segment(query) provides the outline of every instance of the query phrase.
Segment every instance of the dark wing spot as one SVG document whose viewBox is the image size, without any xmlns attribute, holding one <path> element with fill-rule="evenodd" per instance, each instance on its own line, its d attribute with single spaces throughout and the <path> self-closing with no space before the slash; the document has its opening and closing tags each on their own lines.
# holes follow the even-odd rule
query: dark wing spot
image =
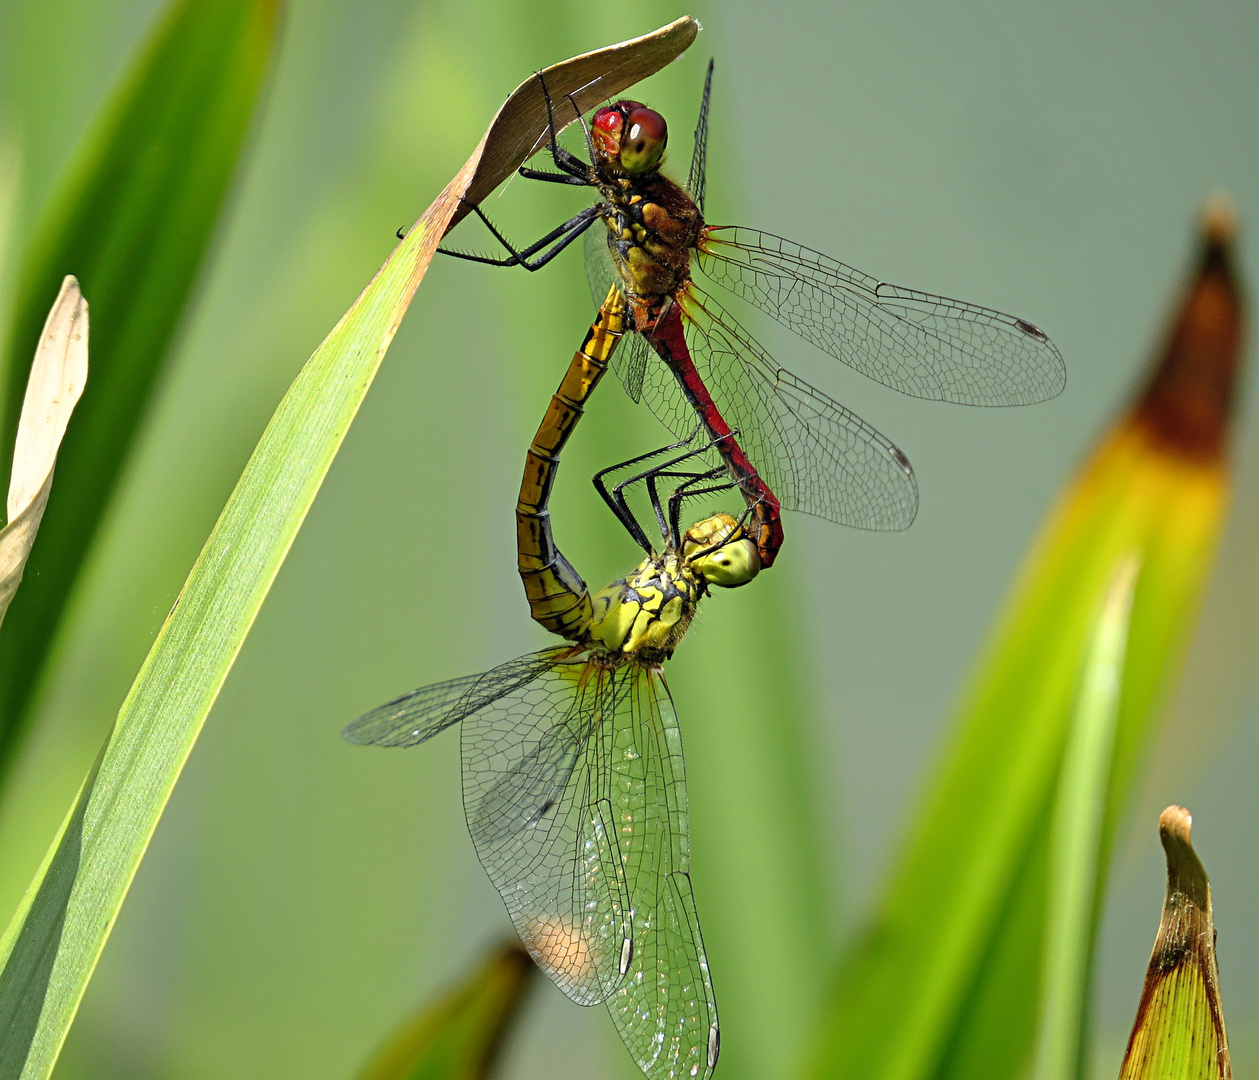
<svg viewBox="0 0 1259 1080">
<path fill-rule="evenodd" d="M 1033 324 L 1024 320 L 1016 318 L 1014 321 L 1017 328 L 1029 336 L 1041 341 L 1047 341 L 1048 337 L 1043 331 Z"/>
<path fill-rule="evenodd" d="M 555 805 L 555 800 L 548 800 L 532 815 L 526 824 L 526 827 L 533 827 L 537 825 Z"/>
</svg>

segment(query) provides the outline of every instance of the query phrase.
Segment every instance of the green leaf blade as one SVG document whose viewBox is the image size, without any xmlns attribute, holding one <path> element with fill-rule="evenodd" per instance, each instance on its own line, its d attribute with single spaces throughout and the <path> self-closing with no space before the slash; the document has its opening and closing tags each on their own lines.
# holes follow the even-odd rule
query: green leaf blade
<svg viewBox="0 0 1259 1080">
<path fill-rule="evenodd" d="M 211 242 L 257 106 L 278 36 L 280 0 L 180 0 L 162 21 L 94 129 L 31 241 L 19 278 L 5 390 L 0 446 L 11 446 L 21 404 L 25 373 L 20 359 L 30 355 L 45 313 L 65 273 L 75 273 L 94 307 L 92 378 L 66 439 L 38 545 L 32 553 L 29 578 L 0 634 L 0 770 L 11 756 L 68 599 L 136 435 Z"/>
<path fill-rule="evenodd" d="M 1114 735 L 1120 706 L 1125 657 L 1139 563 L 1135 559 L 1120 561 L 1099 613 L 1083 671 L 1080 692 L 1067 742 L 1050 828 L 1048 917 L 1045 932 L 1041 1017 L 1033 1080 L 1072 1080 L 1081 1074 L 1092 962 L 1093 916 L 1099 905 L 1099 871 L 1108 782 L 1113 766 Z"/>
</svg>

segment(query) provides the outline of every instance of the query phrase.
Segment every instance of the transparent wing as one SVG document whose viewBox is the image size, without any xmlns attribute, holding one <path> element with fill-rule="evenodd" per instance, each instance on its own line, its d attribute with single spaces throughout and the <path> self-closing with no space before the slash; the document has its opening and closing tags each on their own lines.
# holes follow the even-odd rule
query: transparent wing
<svg viewBox="0 0 1259 1080">
<path fill-rule="evenodd" d="M 609 245 L 610 235 L 607 229 L 597 223 L 587 231 L 584 241 L 584 250 L 587 279 L 596 305 L 602 304 L 612 284 L 620 281 Z M 630 334 L 623 339 L 613 356 L 612 367 L 632 401 L 638 403 L 642 396 L 644 376 L 651 351 L 646 341 L 640 335 Z"/>
<path fill-rule="evenodd" d="M 706 169 L 709 111 L 714 63 L 710 58 L 694 136 L 694 147 L 687 187 L 702 216 L 706 190 Z"/>
<path fill-rule="evenodd" d="M 362 715 L 343 729 L 342 736 L 352 743 L 390 747 L 409 747 L 423 742 L 496 700 L 539 677 L 572 652 L 571 646 L 561 646 L 522 656 L 479 674 L 465 676 L 416 689 Z"/>
<path fill-rule="evenodd" d="M 539 965 L 567 996 L 583 1006 L 605 1001 L 624 980 L 632 950 L 631 904 L 620 854 L 618 824 L 609 793 L 606 760 L 599 755 L 596 744 L 606 737 L 607 719 L 618 707 L 619 679 L 583 657 L 558 665 L 468 717 L 462 728 L 464 800 L 469 829 L 480 860 L 499 892 L 521 939 Z"/>
<path fill-rule="evenodd" d="M 708 278 L 747 301 L 843 363 L 889 387 L 919 398 L 980 405 L 1023 405 L 1046 400 L 1059 394 L 1065 386 L 1065 366 L 1058 349 L 1040 329 L 1023 320 L 986 308 L 884 283 L 825 255 L 779 237 L 740 226 L 708 226 L 698 246 L 698 265 Z"/>
<path fill-rule="evenodd" d="M 719 304 L 692 283 L 681 298 L 687 342 L 698 373 L 753 466 L 784 507 L 810 513 L 841 524 L 873 530 L 896 530 L 909 527 L 917 511 L 917 489 L 911 466 L 902 451 L 852 412 L 781 367 Z M 643 397 L 656 416 L 680 438 L 695 430 L 696 418 L 667 366 L 657 361 L 647 368 Z"/>
<path fill-rule="evenodd" d="M 623 669 L 634 674 L 614 716 L 605 745 L 612 782 L 610 792 L 620 829 L 621 848 L 633 911 L 633 955 L 627 976 L 606 1003 L 615 1025 L 640 1068 L 650 1077 L 709 1077 L 720 1049 L 717 1010 L 690 880 L 687 801 L 680 730 L 667 685 L 659 670 L 643 666 Z"/>
<path fill-rule="evenodd" d="M 628 1048 L 649 1076 L 707 1076 L 718 1049 L 716 1010 L 690 884 L 685 788 L 679 728 L 666 685 L 656 669 L 635 663 L 616 669 L 577 663 L 562 666 L 468 719 L 463 728 L 465 804 L 474 844 L 526 947 L 562 990 L 582 1005 L 604 1000 Z"/>
</svg>

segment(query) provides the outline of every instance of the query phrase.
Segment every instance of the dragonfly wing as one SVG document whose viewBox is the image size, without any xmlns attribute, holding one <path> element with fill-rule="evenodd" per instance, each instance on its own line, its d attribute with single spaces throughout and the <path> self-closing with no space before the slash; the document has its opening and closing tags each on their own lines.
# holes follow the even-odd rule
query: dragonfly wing
<svg viewBox="0 0 1259 1080">
<path fill-rule="evenodd" d="M 908 459 L 893 443 L 850 411 L 783 368 L 719 304 L 692 283 L 680 299 L 686 323 L 686 339 L 698 373 L 753 466 L 784 507 L 810 513 L 838 523 L 871 530 L 900 530 L 911 525 L 917 509 L 917 485 Z M 649 368 L 643 394 L 651 409 L 680 438 L 694 430 L 696 419 L 666 365 L 658 363 Z"/>
<path fill-rule="evenodd" d="M 609 246 L 611 234 L 597 223 L 587 231 L 584 242 L 587 279 L 596 304 L 602 304 L 612 284 L 621 282 Z M 649 346 L 639 333 L 627 333 L 613 355 L 612 367 L 632 401 L 638 403 L 642 396 L 644 376 L 651 351 Z"/>
<path fill-rule="evenodd" d="M 352 743 L 390 747 L 409 747 L 423 742 L 496 700 L 531 682 L 550 669 L 573 650 L 561 645 L 514 659 L 485 672 L 461 677 L 416 689 L 362 715 L 343 729 L 342 736 Z"/>
<path fill-rule="evenodd" d="M 708 1077 L 716 1062 L 719 1041 L 717 1011 L 689 874 L 688 812 L 680 729 L 666 682 L 657 668 L 635 664 L 623 670 L 631 679 L 615 713 L 604 748 L 611 777 L 610 796 L 619 831 L 621 852 L 633 915 L 633 952 L 628 974 L 606 1003 L 615 1025 L 641 1069 L 650 1077 Z"/>
<path fill-rule="evenodd" d="M 645 338 L 637 333 L 630 333 L 625 336 L 616 352 L 613 354 L 612 367 L 630 399 L 636 404 L 641 401 L 644 390 L 644 381 L 651 350 Z"/>
<path fill-rule="evenodd" d="M 714 62 L 710 58 L 694 136 L 694 146 L 687 187 L 702 216 L 706 190 L 706 167 L 710 101 Z"/>
<path fill-rule="evenodd" d="M 631 908 L 619 851 L 618 825 L 607 790 L 606 763 L 596 746 L 606 735 L 606 718 L 615 711 L 621 683 L 616 673 L 594 665 L 583 655 L 557 665 L 469 717 L 462 728 L 465 812 L 478 857 L 503 899 L 519 935 L 539 966 L 573 1000 L 586 1006 L 606 1000 L 624 980 L 632 950 Z"/>
<path fill-rule="evenodd" d="M 583 242 L 584 262 L 588 284 L 596 306 L 602 305 L 612 284 L 621 282 L 621 278 L 617 271 L 610 246 L 611 236 L 606 226 L 597 221 L 586 232 Z"/>
<path fill-rule="evenodd" d="M 830 257 L 774 235 L 739 226 L 707 227 L 699 244 L 698 265 L 709 279 L 738 295 L 807 340 L 849 366 L 887 386 L 916 397 L 967 404 L 1004 406 L 1035 403 L 1055 397 L 1065 387 L 1065 366 L 1057 348 L 1040 329 L 1025 321 L 990 309 L 884 283 Z"/>
</svg>

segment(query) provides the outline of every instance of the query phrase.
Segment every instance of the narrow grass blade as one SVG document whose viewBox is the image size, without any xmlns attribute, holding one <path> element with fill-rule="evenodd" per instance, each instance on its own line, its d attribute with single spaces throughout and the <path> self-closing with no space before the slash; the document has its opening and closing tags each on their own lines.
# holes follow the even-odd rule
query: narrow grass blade
<svg viewBox="0 0 1259 1080">
<path fill-rule="evenodd" d="M 0 533 L 0 622 L 21 583 L 29 553 L 37 535 L 51 487 L 55 462 L 67 425 L 86 384 L 88 361 L 88 309 L 74 277 L 67 277 L 47 318 L 30 372 L 13 455 L 13 463 L 7 501 L 7 524 Z"/>
<path fill-rule="evenodd" d="M 27 581 L 0 632 L 0 772 L 11 756 L 67 602 L 138 429 L 211 240 L 255 110 L 277 36 L 280 0 L 178 0 L 160 23 L 84 143 L 59 192 L 53 195 L 28 247 L 18 275 L 0 441 L 6 458 L 16 429 L 25 381 L 24 358 L 31 355 L 44 317 L 66 274 L 74 273 L 94 303 L 93 380 L 65 437 L 57 478 Z"/>
<path fill-rule="evenodd" d="M 1089 1002 L 1094 912 L 1098 906 L 1099 866 L 1108 782 L 1113 763 L 1113 750 L 1134 591 L 1140 566 L 1134 558 L 1120 561 L 1100 610 L 1086 656 L 1079 695 L 1066 744 L 1051 823 L 1050 890 L 1045 938 L 1041 1014 L 1034 1080 L 1074 1080 L 1080 1073 L 1083 1057 L 1085 1017 Z"/>
<path fill-rule="evenodd" d="M 360 1075 L 360 1080 L 486 1080 L 495 1073 L 505 1037 L 516 1020 L 536 970 L 528 954 L 515 943 L 495 953 L 468 978 L 437 1001 L 423 1006 L 396 1034 Z"/>
<path fill-rule="evenodd" d="M 1160 815 L 1159 833 L 1166 855 L 1168 878 L 1161 919 L 1134 1024 L 1120 1073 L 1120 1080 L 1230 1080 L 1232 1074 L 1220 996 L 1210 884 L 1207 875 L 1191 843 L 1192 818 L 1186 809 L 1171 805 Z"/>
<path fill-rule="evenodd" d="M 1105 436 L 1043 525 L 961 709 L 956 730 L 875 914 L 838 971 L 808 1075 L 857 1080 L 956 1080 L 981 1075 L 994 1080 L 1025 1075 L 1035 1038 L 1049 877 L 1048 824 L 1094 614 L 1121 561 L 1135 556 L 1140 562 L 1101 840 L 1099 874 L 1104 880 L 1115 825 L 1194 619 L 1227 507 L 1229 422 L 1241 356 L 1243 295 L 1233 264 L 1231 218 L 1214 210 L 1206 221 L 1197 265 L 1143 391 Z"/>
<path fill-rule="evenodd" d="M 193 744 L 446 229 L 473 183 L 495 187 L 531 152 L 546 127 L 545 111 L 532 78 L 508 99 L 470 159 L 419 220 L 299 373 L 261 438 L 121 708 L 116 723 L 40 871 L 0 942 L 0 1080 L 44 1080 L 51 1070 L 132 879 Z M 695 35 L 697 24 L 685 18 L 655 33 L 556 65 L 545 73 L 553 93 L 616 94 L 677 56 Z"/>
</svg>

